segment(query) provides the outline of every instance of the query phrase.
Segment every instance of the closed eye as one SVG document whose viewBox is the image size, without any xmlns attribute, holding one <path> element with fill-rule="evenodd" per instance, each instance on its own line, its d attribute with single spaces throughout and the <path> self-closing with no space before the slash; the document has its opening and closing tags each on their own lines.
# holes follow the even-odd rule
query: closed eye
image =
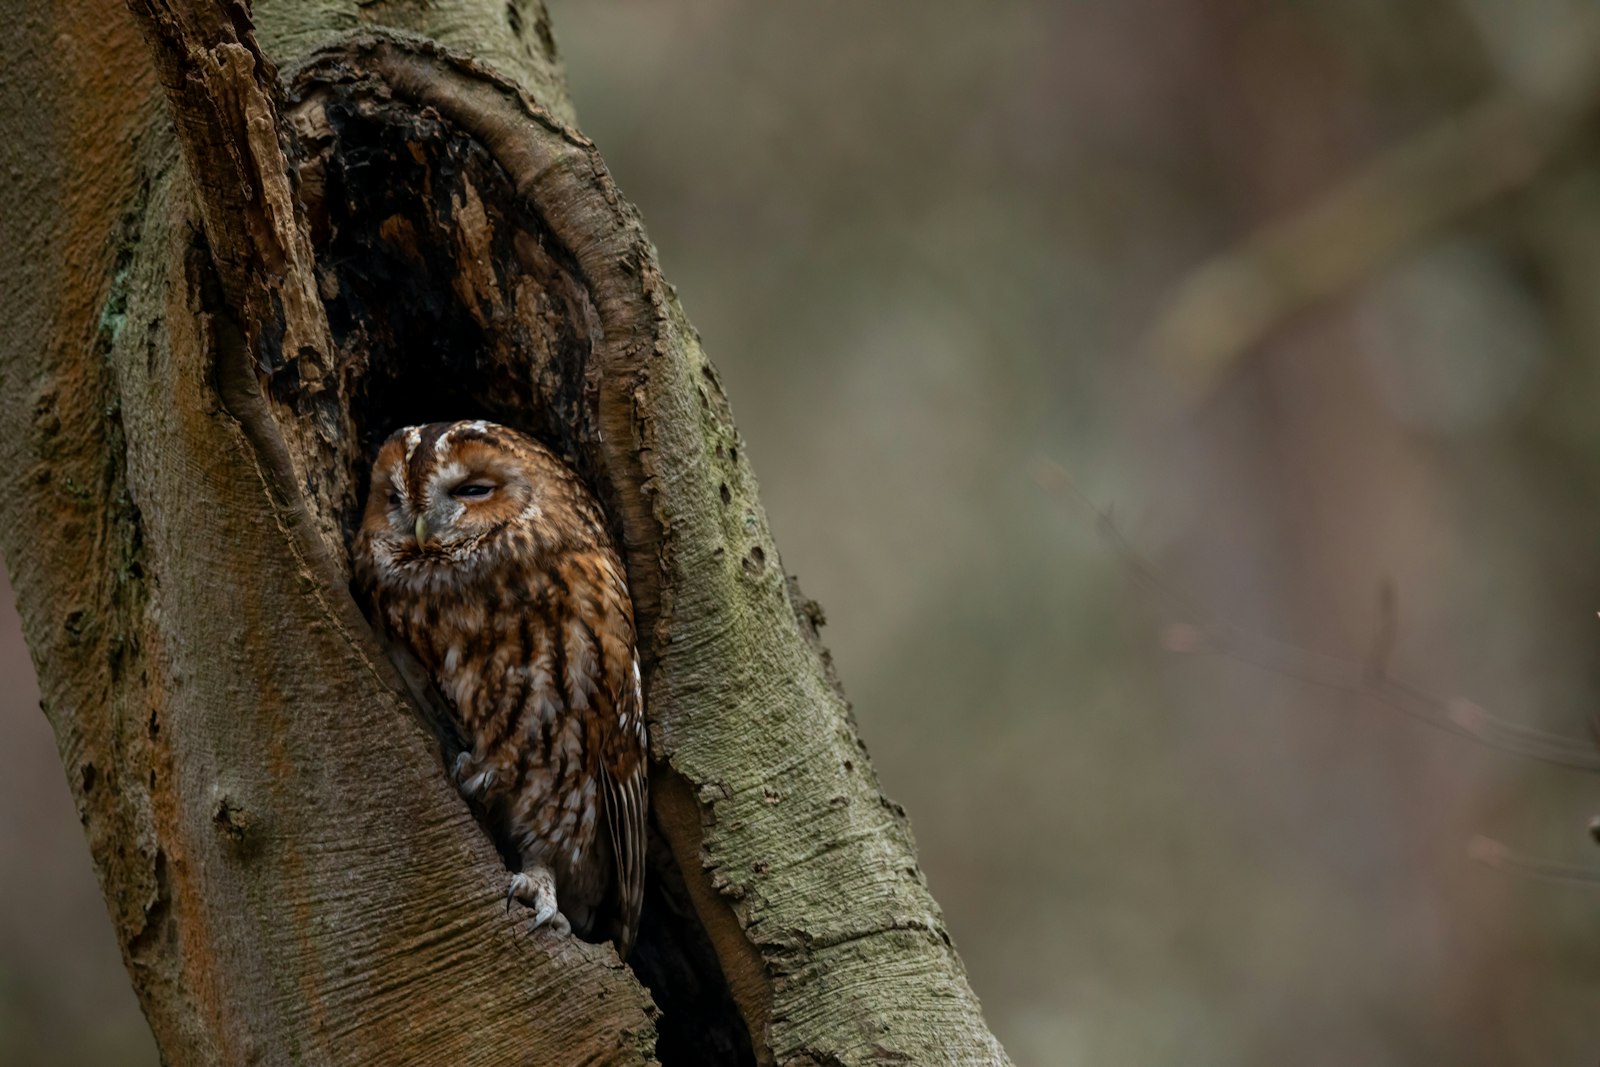
<svg viewBox="0 0 1600 1067">
<path fill-rule="evenodd" d="M 494 491 L 494 484 L 482 481 L 470 481 L 459 485 L 452 489 L 450 495 L 455 498 L 480 499 L 488 496 Z"/>
</svg>

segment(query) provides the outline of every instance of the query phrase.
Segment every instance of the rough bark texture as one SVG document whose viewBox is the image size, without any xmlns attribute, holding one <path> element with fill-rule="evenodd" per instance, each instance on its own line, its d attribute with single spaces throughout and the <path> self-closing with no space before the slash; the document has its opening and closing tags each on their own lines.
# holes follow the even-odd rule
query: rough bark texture
<svg viewBox="0 0 1600 1067">
<path fill-rule="evenodd" d="M 9 248 L 1 268 L 15 310 L 0 328 L 0 429 L 11 478 L 1 534 L 50 715 L 132 977 L 168 1063 L 354 1063 L 931 1062 L 1002 1063 L 919 871 L 903 813 L 881 795 L 816 632 L 821 613 L 784 577 L 725 398 L 633 212 L 572 122 L 545 13 L 538 3 L 363 4 L 278 0 L 251 14 L 240 3 L 130 4 L 73 1 L 15 17 L 4 57 Z M 439 750 L 348 592 L 345 542 L 373 443 L 405 421 L 480 415 L 519 425 L 565 452 L 602 495 L 625 546 L 644 648 L 654 756 L 653 896 L 633 970 L 606 948 L 528 930 L 502 907 L 503 867 L 442 774 Z"/>
</svg>

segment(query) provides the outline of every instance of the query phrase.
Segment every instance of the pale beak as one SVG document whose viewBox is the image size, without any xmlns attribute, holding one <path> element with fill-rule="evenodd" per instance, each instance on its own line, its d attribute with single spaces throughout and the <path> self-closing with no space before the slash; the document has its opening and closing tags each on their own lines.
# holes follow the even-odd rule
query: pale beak
<svg viewBox="0 0 1600 1067">
<path fill-rule="evenodd" d="M 415 532 L 416 542 L 419 547 L 426 544 L 428 537 L 428 530 L 426 520 L 424 516 L 420 515 L 416 518 L 415 527 Z"/>
</svg>

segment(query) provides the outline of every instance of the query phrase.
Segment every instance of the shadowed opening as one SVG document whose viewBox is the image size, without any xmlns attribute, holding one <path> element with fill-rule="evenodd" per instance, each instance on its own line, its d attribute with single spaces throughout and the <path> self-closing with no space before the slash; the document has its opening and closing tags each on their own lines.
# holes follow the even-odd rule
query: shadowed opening
<svg viewBox="0 0 1600 1067">
<path fill-rule="evenodd" d="M 397 427 L 409 424 L 483 417 L 522 429 L 556 450 L 603 496 L 605 487 L 592 457 L 595 428 L 585 380 L 598 329 L 597 317 L 575 264 L 512 186 L 510 179 L 479 144 L 432 114 L 377 101 L 342 86 L 321 89 L 299 104 L 296 113 L 306 156 L 301 172 L 301 192 L 316 249 L 318 281 L 342 368 L 343 387 L 363 460 Z M 360 517 L 353 511 L 341 516 L 348 535 Z"/>
</svg>

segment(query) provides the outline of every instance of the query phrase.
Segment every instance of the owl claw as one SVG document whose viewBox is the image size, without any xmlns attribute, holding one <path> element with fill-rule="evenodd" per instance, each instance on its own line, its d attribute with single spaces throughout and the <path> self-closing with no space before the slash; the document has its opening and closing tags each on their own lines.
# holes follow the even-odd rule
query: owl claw
<svg viewBox="0 0 1600 1067">
<path fill-rule="evenodd" d="M 570 923 L 558 912 L 554 877 L 547 867 L 534 867 L 529 870 L 515 874 L 510 881 L 507 893 L 507 911 L 513 899 L 519 900 L 533 910 L 533 926 L 536 928 L 547 924 L 558 933 L 570 933 Z"/>
<path fill-rule="evenodd" d="M 460 793 L 469 801 L 481 797 L 494 783 L 496 774 L 491 770 L 479 770 L 480 763 L 470 752 L 462 751 L 455 759 L 452 770 L 453 779 Z"/>
</svg>

